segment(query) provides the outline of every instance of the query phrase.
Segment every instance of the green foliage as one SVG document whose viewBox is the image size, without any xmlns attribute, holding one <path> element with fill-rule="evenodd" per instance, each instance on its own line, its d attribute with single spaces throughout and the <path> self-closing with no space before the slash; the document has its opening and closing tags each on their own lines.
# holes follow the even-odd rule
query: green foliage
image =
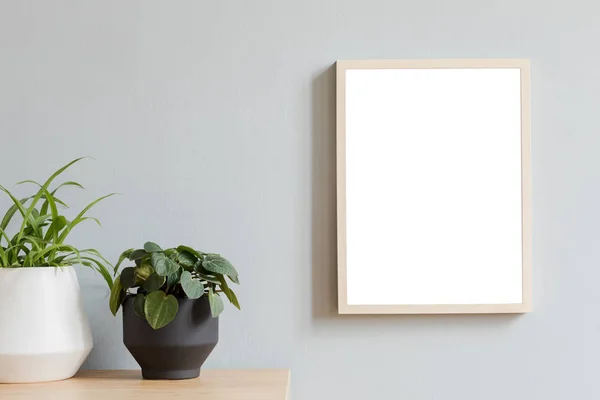
<svg viewBox="0 0 600 400">
<path fill-rule="evenodd" d="M 55 267 L 70 266 L 78 264 L 89 267 L 100 273 L 110 287 L 114 285 L 109 268 L 113 269 L 109 262 L 95 249 L 78 249 L 66 243 L 69 234 L 76 226 L 85 221 L 91 220 L 100 225 L 99 220 L 85 215 L 97 203 L 115 194 L 106 195 L 92 202 L 71 220 L 62 214 L 58 206 L 68 208 L 67 204 L 56 197 L 56 193 L 62 188 L 69 187 L 84 188 L 81 184 L 71 181 L 64 182 L 52 189 L 50 188 L 55 179 L 71 166 L 83 158 L 79 158 L 72 161 L 55 172 L 42 184 L 30 180 L 22 181 L 17 184 L 33 184 L 39 189 L 31 196 L 18 199 L 6 188 L 0 184 L 0 190 L 6 194 L 12 202 L 0 223 L 0 268 L 29 267 Z M 7 233 L 10 223 L 17 214 L 21 220 L 18 230 L 14 233 Z"/>
<path fill-rule="evenodd" d="M 222 300 L 218 294 L 214 292 L 213 288 L 211 287 L 210 286 L 208 293 L 208 297 L 212 314 L 214 315 L 218 315 L 223 311 L 224 307 Z"/>
<path fill-rule="evenodd" d="M 166 280 L 166 278 L 155 273 L 149 275 L 147 279 L 144 281 L 142 285 L 143 289 L 147 291 L 147 292 L 151 292 L 159 290 L 164 284 Z"/>
<path fill-rule="evenodd" d="M 192 299 L 196 299 L 201 297 L 204 293 L 204 286 L 202 282 L 199 278 L 194 278 L 189 271 L 182 271 L 181 278 L 180 282 L 183 290 L 188 298 Z"/>
<path fill-rule="evenodd" d="M 145 318 L 144 306 L 145 304 L 145 297 L 142 293 L 138 293 L 134 299 L 134 301 L 133 305 L 135 314 L 142 318 Z"/>
<path fill-rule="evenodd" d="M 229 261 L 220 255 L 201 252 L 187 246 L 180 246 L 176 248 L 164 249 L 152 242 L 147 242 L 142 249 L 129 249 L 122 253 L 115 269 L 115 282 L 111 289 L 110 304 L 111 312 L 115 315 L 127 296 L 135 296 L 133 304 L 135 313 L 146 320 L 153 329 L 159 329 L 172 321 L 176 316 L 178 309 L 178 298 L 197 299 L 207 294 L 213 318 L 217 317 L 225 308 L 220 294 L 224 294 L 231 304 L 240 309 L 237 297 L 227 282 L 227 278 L 232 282 L 239 284 L 238 272 Z M 118 267 L 126 260 L 135 264 L 125 268 L 119 273 Z"/>
<path fill-rule="evenodd" d="M 125 292 L 120 281 L 120 277 L 116 277 L 112 286 L 109 301 L 109 307 L 114 316 L 118 310 L 125 298 Z"/>
<path fill-rule="evenodd" d="M 162 252 L 162 250 L 158 244 L 151 242 L 146 242 L 144 245 L 144 250 L 149 253 L 158 252 Z"/>
<path fill-rule="evenodd" d="M 136 279 L 135 272 L 135 268 L 133 267 L 127 267 L 121 272 L 120 279 L 121 285 L 126 289 L 134 286 L 135 284 Z"/>
<path fill-rule="evenodd" d="M 144 314 L 147 321 L 154 330 L 159 329 L 165 326 L 175 318 L 178 310 L 178 300 L 171 294 L 167 294 L 162 291 L 154 291 L 145 296 L 144 307 Z"/>
<path fill-rule="evenodd" d="M 215 273 L 219 275 L 238 276 L 237 272 L 231 263 L 227 260 L 219 255 L 209 254 L 204 259 L 202 262 L 202 266 L 208 271 Z"/>
<path fill-rule="evenodd" d="M 150 256 L 152 264 L 157 274 L 165 277 L 175 273 L 180 267 L 178 263 L 167 257 L 161 252 L 152 252 Z"/>
</svg>

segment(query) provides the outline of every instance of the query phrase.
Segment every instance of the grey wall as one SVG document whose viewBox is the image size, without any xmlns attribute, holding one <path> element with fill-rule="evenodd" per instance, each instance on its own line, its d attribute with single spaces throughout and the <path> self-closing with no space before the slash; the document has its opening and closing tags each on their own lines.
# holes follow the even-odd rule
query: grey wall
<svg viewBox="0 0 600 400">
<path fill-rule="evenodd" d="M 600 343 L 598 242 L 600 238 L 599 131 L 600 52 L 596 51 L 600 28 L 600 5 L 592 0 L 453 0 L 368 0 L 94 1 L 0 1 L 0 183 L 9 184 L 25 178 L 40 179 L 79 154 L 94 156 L 67 175 L 86 184 L 88 191 L 64 193 L 76 205 L 112 190 L 122 193 L 94 210 L 105 227 L 85 226 L 72 238 L 75 244 L 96 246 L 114 260 L 122 249 L 153 240 L 166 245 L 185 243 L 227 255 L 239 268 L 243 285 L 239 290 L 244 312 L 227 309 L 222 320 L 222 339 L 208 366 L 217 368 L 291 367 L 294 399 L 360 399 L 473 400 L 598 398 L 597 374 Z M 334 130 L 334 73 L 331 67 L 335 60 L 367 58 L 528 58 L 532 59 L 535 312 L 522 316 L 337 316 L 335 307 Z M 107 311 L 107 290 L 98 276 L 80 270 L 86 306 L 93 326 L 96 345 L 86 368 L 132 368 L 136 365 L 121 343 L 120 322 Z"/>
</svg>

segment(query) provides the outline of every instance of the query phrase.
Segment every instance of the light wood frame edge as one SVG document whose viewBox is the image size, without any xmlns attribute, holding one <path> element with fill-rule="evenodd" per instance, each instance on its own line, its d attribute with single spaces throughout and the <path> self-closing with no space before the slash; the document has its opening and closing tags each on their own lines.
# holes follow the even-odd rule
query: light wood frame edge
<svg viewBox="0 0 600 400">
<path fill-rule="evenodd" d="M 532 273 L 531 158 L 530 65 L 529 60 L 519 59 L 449 59 L 447 60 L 341 60 L 336 62 L 336 161 L 337 203 L 338 314 L 345 314 L 507 314 L 526 313 L 532 311 Z M 519 68 L 521 73 L 521 128 L 522 194 L 522 303 L 512 304 L 462 304 L 440 305 L 349 305 L 347 299 L 346 240 L 346 188 L 345 91 L 346 87 L 345 83 L 346 69 L 396 69 L 398 68 Z"/>
</svg>

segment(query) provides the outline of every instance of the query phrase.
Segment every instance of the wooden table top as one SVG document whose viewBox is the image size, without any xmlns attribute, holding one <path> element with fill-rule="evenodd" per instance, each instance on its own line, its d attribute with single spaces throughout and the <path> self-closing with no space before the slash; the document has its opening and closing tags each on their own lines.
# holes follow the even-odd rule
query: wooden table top
<svg viewBox="0 0 600 400">
<path fill-rule="evenodd" d="M 19 384 L 0 384 L 0 399 L 13 400 L 25 399 L 88 400 L 122 400 L 180 398 L 204 400 L 288 400 L 290 374 L 289 370 L 257 370 L 202 370 L 199 378 L 188 380 L 166 381 L 142 380 L 140 371 L 82 371 L 74 378 L 62 381 L 43 383 Z"/>
</svg>

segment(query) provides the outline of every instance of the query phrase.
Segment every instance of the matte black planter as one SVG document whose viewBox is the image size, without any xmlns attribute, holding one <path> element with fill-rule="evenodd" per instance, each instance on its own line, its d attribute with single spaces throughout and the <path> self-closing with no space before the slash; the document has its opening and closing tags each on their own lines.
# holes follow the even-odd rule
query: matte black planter
<svg viewBox="0 0 600 400">
<path fill-rule="evenodd" d="M 133 297 L 127 297 L 123 305 L 123 336 L 125 345 L 141 367 L 143 379 L 187 379 L 199 377 L 201 367 L 218 342 L 218 318 L 212 318 L 207 295 L 195 300 L 185 299 L 178 299 L 179 307 L 176 318 L 164 327 L 154 331 L 145 319 L 138 317 L 133 310 Z"/>
</svg>

